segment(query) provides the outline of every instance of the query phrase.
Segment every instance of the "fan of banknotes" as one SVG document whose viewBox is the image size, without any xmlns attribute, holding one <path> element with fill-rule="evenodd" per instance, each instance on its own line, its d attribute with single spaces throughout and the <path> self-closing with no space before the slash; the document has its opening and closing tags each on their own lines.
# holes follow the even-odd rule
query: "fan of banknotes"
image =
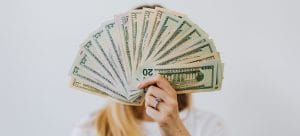
<svg viewBox="0 0 300 136">
<path fill-rule="evenodd" d="M 194 23 L 184 14 L 163 8 L 156 7 L 155 9 L 147 8 L 136 10 L 131 10 L 122 14 L 115 15 L 113 19 L 104 23 L 96 30 L 81 44 L 80 49 L 70 71 L 70 75 L 72 78 L 71 86 L 94 94 L 105 96 L 126 104 L 139 105 L 143 102 L 146 90 L 137 89 L 137 84 L 145 78 L 156 74 L 160 74 L 169 81 L 178 94 L 185 93 L 220 90 L 223 77 L 223 64 L 212 40 L 205 32 Z"/>
</svg>

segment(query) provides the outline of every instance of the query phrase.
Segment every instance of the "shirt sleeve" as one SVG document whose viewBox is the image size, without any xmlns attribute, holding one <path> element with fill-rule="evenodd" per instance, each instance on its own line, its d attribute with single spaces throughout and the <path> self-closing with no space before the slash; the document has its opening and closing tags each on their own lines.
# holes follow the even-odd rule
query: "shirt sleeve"
<svg viewBox="0 0 300 136">
<path fill-rule="evenodd" d="M 216 125 L 214 127 L 215 129 L 212 134 L 212 136 L 229 136 L 228 131 L 223 122 L 221 119 L 220 119 L 216 121 L 214 125 Z"/>
<path fill-rule="evenodd" d="M 219 117 L 215 115 L 210 113 L 210 115 L 208 115 L 207 120 L 204 131 L 202 132 L 204 133 L 200 135 L 202 136 L 229 136 L 228 131 L 225 125 L 223 120 Z"/>
<path fill-rule="evenodd" d="M 96 128 L 95 128 L 94 124 L 94 120 L 95 118 L 93 114 L 86 116 L 81 119 L 80 121 L 75 124 L 71 132 L 70 136 L 97 136 Z"/>
</svg>

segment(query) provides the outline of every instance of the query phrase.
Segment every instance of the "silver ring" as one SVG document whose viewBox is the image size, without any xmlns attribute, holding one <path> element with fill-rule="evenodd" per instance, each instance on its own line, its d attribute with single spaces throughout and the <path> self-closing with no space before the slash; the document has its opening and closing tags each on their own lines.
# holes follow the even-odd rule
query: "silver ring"
<svg viewBox="0 0 300 136">
<path fill-rule="evenodd" d="M 159 103 L 163 100 L 161 98 L 155 97 L 155 101 L 157 102 L 155 105 L 155 109 L 158 110 L 158 107 Z"/>
</svg>

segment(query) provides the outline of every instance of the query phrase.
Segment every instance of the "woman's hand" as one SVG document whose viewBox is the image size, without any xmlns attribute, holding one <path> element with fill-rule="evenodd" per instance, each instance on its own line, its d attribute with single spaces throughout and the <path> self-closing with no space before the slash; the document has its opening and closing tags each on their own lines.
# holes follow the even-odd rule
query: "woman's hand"
<svg viewBox="0 0 300 136">
<path fill-rule="evenodd" d="M 162 76 L 161 75 L 158 75 L 147 78 L 138 85 L 138 88 L 142 89 L 143 88 L 148 88 L 145 98 L 145 103 L 146 111 L 147 115 L 151 117 L 154 121 L 158 122 L 160 128 L 161 134 L 166 136 L 168 135 L 177 136 L 175 135 L 185 136 L 189 135 L 188 131 L 187 130 L 183 124 L 180 118 L 178 108 L 177 96 L 176 92 L 166 79 Z M 157 102 L 157 98 L 161 100 L 161 102 Z"/>
</svg>

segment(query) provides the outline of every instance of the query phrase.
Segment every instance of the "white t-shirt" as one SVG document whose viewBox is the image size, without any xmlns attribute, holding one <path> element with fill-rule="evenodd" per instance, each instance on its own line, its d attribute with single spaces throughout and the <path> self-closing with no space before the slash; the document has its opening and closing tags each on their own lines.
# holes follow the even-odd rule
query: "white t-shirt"
<svg viewBox="0 0 300 136">
<path fill-rule="evenodd" d="M 224 125 L 222 120 L 215 115 L 211 113 L 196 109 L 197 108 L 191 108 L 190 113 L 186 110 L 181 111 L 180 113 L 180 117 L 191 135 L 192 136 L 228 136 L 228 134 L 227 130 Z M 72 131 L 71 136 L 97 136 L 96 129 L 93 122 L 95 120 L 97 113 L 95 112 L 83 118 L 77 123 Z M 145 121 L 141 123 L 143 130 L 144 134 L 147 136 L 158 136 L 160 135 L 158 125 L 156 122 L 149 122 Z"/>
</svg>

